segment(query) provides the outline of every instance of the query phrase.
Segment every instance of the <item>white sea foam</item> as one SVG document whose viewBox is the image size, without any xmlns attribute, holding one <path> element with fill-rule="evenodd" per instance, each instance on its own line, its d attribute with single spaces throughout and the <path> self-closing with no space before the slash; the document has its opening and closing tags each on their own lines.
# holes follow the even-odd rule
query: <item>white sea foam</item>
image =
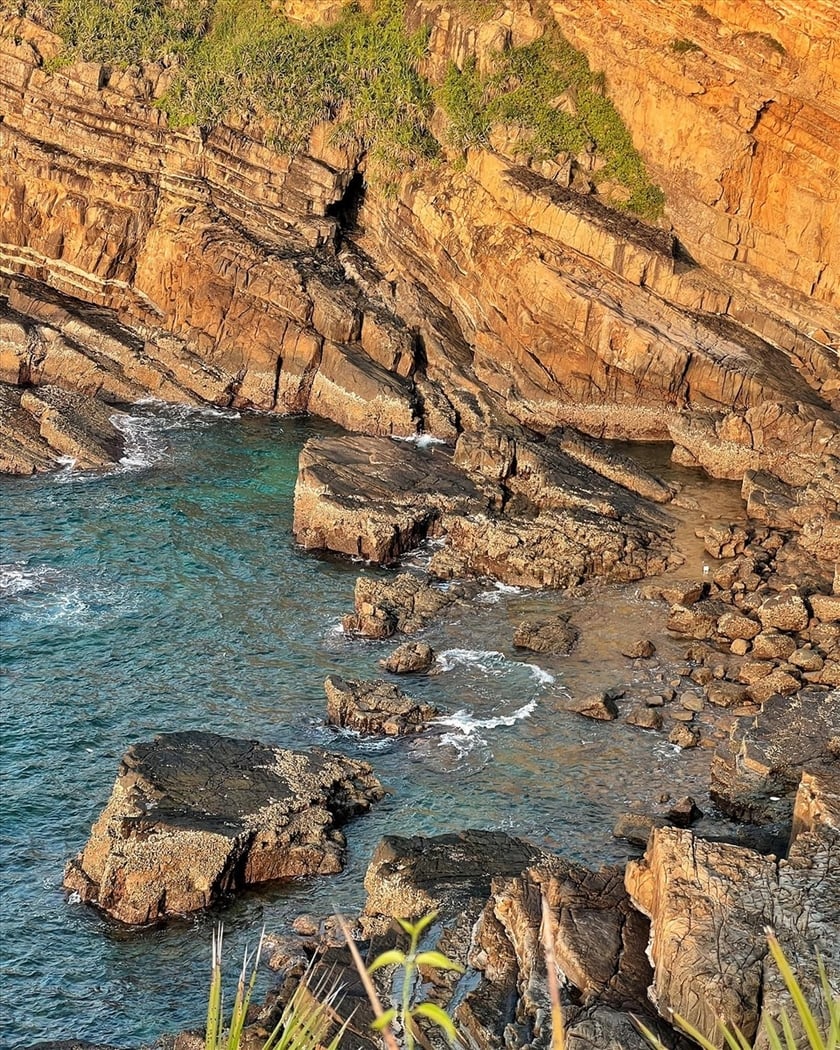
<svg viewBox="0 0 840 1050">
<path fill-rule="evenodd" d="M 152 406 L 160 409 L 159 415 L 154 418 L 166 419 L 173 425 L 177 425 L 186 421 L 196 421 L 204 417 L 208 419 L 220 418 L 227 419 L 241 419 L 241 415 L 237 410 L 207 405 L 193 405 L 182 403 L 171 403 L 152 396 L 149 396 L 135 401 L 136 406 Z"/>
<path fill-rule="evenodd" d="M 445 440 L 429 434 L 416 434 L 405 436 L 400 436 L 394 435 L 394 440 L 413 444 L 420 448 L 427 448 L 434 445 L 439 445 L 446 444 Z"/>
<path fill-rule="evenodd" d="M 549 685 L 554 684 L 556 680 L 555 676 L 546 670 L 534 664 L 523 664 L 523 666 L 528 668 L 532 676 L 539 685 Z"/>
<path fill-rule="evenodd" d="M 439 669 L 445 672 L 460 668 L 466 668 L 486 674 L 493 675 L 503 674 L 509 667 L 511 663 L 501 652 L 497 651 L 455 648 L 442 651 L 438 655 L 438 661 Z"/>
<path fill-rule="evenodd" d="M 0 564 L 0 595 L 9 597 L 35 590 L 56 576 L 56 571 L 48 566 L 43 566 L 30 567 L 23 563 Z"/>
<path fill-rule="evenodd" d="M 152 414 L 134 415 L 130 413 L 118 413 L 111 417 L 112 424 L 125 436 L 125 452 L 116 471 L 148 468 L 166 457 L 167 449 L 166 431 L 207 427 L 218 419 L 239 419 L 241 414 L 233 410 L 212 407 L 166 403 L 154 398 L 145 398 L 137 402 L 137 406 L 152 406 L 159 410 Z"/>
<path fill-rule="evenodd" d="M 121 468 L 136 469 L 146 468 L 160 461 L 166 455 L 166 444 L 161 432 L 171 427 L 161 424 L 159 419 L 153 416 L 134 416 L 126 414 L 112 416 L 113 425 L 125 436 L 125 451 L 120 460 Z"/>
<path fill-rule="evenodd" d="M 460 710 L 433 720 L 430 724 L 440 726 L 450 730 L 441 734 L 440 741 L 441 746 L 452 746 L 462 755 L 487 742 L 482 732 L 503 727 L 510 727 L 527 718 L 537 709 L 537 699 L 532 699 L 510 714 L 479 718 L 465 710 Z"/>
<path fill-rule="evenodd" d="M 88 612 L 89 606 L 83 597 L 79 588 L 73 588 L 61 593 L 54 595 L 45 596 L 22 613 L 22 619 L 44 625 L 60 623 L 64 621 L 78 621 Z"/>
<path fill-rule="evenodd" d="M 507 596 L 524 593 L 524 588 L 511 585 L 507 585 L 497 581 L 493 588 L 479 593 L 476 597 L 476 601 L 486 604 L 493 604 L 497 603 Z"/>
</svg>

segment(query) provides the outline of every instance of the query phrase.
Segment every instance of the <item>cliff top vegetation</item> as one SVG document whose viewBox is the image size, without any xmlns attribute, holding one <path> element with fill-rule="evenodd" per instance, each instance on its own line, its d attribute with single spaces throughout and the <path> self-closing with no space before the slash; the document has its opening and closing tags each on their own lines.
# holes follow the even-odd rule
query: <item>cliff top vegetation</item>
<svg viewBox="0 0 840 1050">
<path fill-rule="evenodd" d="M 292 153 L 303 149 L 316 122 L 333 121 L 337 142 L 357 141 L 367 156 L 367 177 L 388 187 L 408 168 L 440 159 L 443 147 L 485 146 L 492 128 L 502 124 L 518 129 L 517 152 L 540 161 L 564 154 L 598 156 L 596 180 L 608 180 L 626 187 L 626 208 L 651 219 L 662 213 L 663 195 L 650 181 L 630 136 L 605 92 L 603 78 L 591 71 L 585 57 L 568 43 L 553 23 L 535 43 L 498 52 L 481 74 L 471 59 L 460 69 L 452 64 L 443 84 L 435 88 L 419 71 L 428 45 L 428 28 L 407 31 L 403 0 L 378 0 L 369 11 L 350 3 L 331 25 L 304 25 L 291 21 L 267 0 L 40 0 L 36 7 L 66 43 L 65 60 L 80 58 L 118 65 L 164 60 L 178 69 L 173 85 L 160 103 L 173 126 L 214 126 L 230 111 L 247 112 L 264 121 L 278 150 Z M 447 130 L 441 143 L 431 129 L 436 106 L 445 112 Z"/>
</svg>

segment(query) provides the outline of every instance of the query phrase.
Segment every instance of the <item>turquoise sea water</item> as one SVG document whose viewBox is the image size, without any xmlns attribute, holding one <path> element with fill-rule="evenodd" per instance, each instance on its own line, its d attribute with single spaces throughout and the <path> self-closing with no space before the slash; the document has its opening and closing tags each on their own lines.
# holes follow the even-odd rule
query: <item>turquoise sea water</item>
<svg viewBox="0 0 840 1050">
<path fill-rule="evenodd" d="M 551 607 L 552 599 L 488 586 L 476 604 L 440 620 L 425 635 L 441 656 L 439 674 L 405 683 L 405 688 L 432 700 L 449 714 L 439 731 L 413 742 L 365 742 L 324 727 L 323 678 L 332 672 L 370 677 L 390 645 L 345 638 L 337 623 L 351 607 L 354 578 L 367 567 L 298 551 L 290 530 L 298 451 L 306 437 L 335 428 L 300 420 L 245 419 L 152 404 L 131 409 L 128 462 L 110 471 L 0 480 L 2 553 L 2 950 L 0 1046 L 25 1047 L 38 1040 L 78 1037 L 132 1047 L 202 1021 L 212 923 L 224 913 L 231 974 L 246 940 L 254 941 L 262 924 L 281 933 L 297 912 L 353 911 L 362 901 L 361 875 L 382 833 L 429 833 L 490 826 L 533 838 L 567 856 L 595 864 L 627 855 L 609 834 L 614 818 L 630 802 L 675 785 L 702 795 L 706 767 L 701 756 L 680 760 L 662 738 L 618 725 L 593 724 L 556 710 L 556 700 L 569 681 L 597 679 L 603 669 L 593 656 L 531 660 L 511 649 L 512 628 L 523 615 Z M 349 864 L 343 875 L 252 891 L 214 914 L 187 918 L 156 929 L 126 930 L 63 895 L 63 863 L 80 850 L 111 789 L 119 760 L 128 745 L 166 730 L 202 728 L 293 747 L 328 746 L 369 760 L 392 793 L 373 812 L 348 826 Z"/>
</svg>

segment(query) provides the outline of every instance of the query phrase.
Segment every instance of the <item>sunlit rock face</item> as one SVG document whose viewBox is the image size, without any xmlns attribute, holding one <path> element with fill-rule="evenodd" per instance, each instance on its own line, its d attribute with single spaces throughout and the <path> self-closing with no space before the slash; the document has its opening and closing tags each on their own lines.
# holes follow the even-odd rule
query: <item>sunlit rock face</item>
<svg viewBox="0 0 840 1050">
<path fill-rule="evenodd" d="M 174 74 L 158 64 L 121 70 L 82 62 L 49 73 L 44 67 L 61 43 L 33 22 L 6 17 L 0 42 L 0 149 L 0 287 L 15 325 L 0 334 L 0 379 L 11 384 L 56 384 L 113 402 L 147 395 L 280 412 L 311 411 L 364 434 L 406 436 L 422 431 L 452 440 L 462 431 L 519 425 L 542 434 L 563 425 L 601 436 L 672 441 L 679 461 L 727 478 L 750 478 L 754 505 L 771 520 L 780 506 L 817 554 L 836 545 L 838 365 L 838 177 L 833 162 L 838 101 L 828 3 L 788 5 L 782 16 L 765 4 L 674 4 L 664 13 L 650 1 L 590 0 L 551 7 L 563 31 L 598 70 L 666 199 L 666 218 L 651 226 L 615 208 L 615 194 L 572 179 L 570 166 L 537 164 L 501 133 L 481 148 L 405 174 L 391 194 L 364 183 L 364 159 L 355 147 L 337 147 L 326 124 L 315 127 L 307 150 L 291 159 L 273 150 L 259 121 L 237 117 L 211 131 L 171 130 L 156 102 Z M 406 8 L 406 23 L 431 27 L 425 75 L 439 82 L 450 61 L 487 63 L 493 48 L 535 40 L 543 25 L 524 8 L 509 6 L 478 27 L 454 9 L 415 1 Z M 768 476 L 784 484 L 782 500 L 766 498 Z"/>
</svg>

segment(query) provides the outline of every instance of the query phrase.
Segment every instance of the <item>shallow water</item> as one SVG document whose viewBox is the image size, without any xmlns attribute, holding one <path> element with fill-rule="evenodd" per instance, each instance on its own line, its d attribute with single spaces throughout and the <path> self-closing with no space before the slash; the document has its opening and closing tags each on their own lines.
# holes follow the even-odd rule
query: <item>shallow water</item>
<svg viewBox="0 0 840 1050">
<path fill-rule="evenodd" d="M 435 732 L 411 742 L 365 741 L 324 727 L 323 678 L 330 672 L 370 677 L 391 645 L 345 638 L 338 625 L 363 566 L 306 554 L 295 548 L 290 528 L 298 451 L 306 437 L 335 429 L 303 420 L 231 419 L 222 414 L 151 405 L 134 408 L 126 426 L 131 446 L 124 465 L 106 472 L 0 480 L 2 537 L 3 749 L 2 1046 L 23 1048 L 36 1040 L 77 1037 L 129 1047 L 202 1021 L 213 915 L 193 917 L 157 929 L 128 930 L 65 898 L 60 886 L 64 862 L 81 848 L 110 791 L 120 757 L 130 743 L 167 730 L 201 728 L 293 747 L 325 745 L 369 760 L 391 794 L 369 814 L 348 826 L 349 859 L 343 875 L 252 891 L 224 908 L 230 973 L 247 939 L 254 941 L 262 924 L 280 932 L 296 913 L 356 909 L 363 900 L 361 877 L 376 842 L 384 833 L 427 834 L 469 827 L 497 828 L 524 835 L 590 865 L 624 859 L 628 851 L 609 834 L 615 817 L 632 803 L 669 792 L 705 795 L 707 757 L 701 753 L 679 755 L 662 737 L 621 725 L 593 723 L 558 710 L 563 690 L 632 682 L 633 673 L 615 652 L 629 625 L 643 631 L 655 613 L 625 590 L 603 605 L 575 610 L 583 632 L 580 649 L 569 658 L 527 658 L 511 649 L 512 630 L 521 617 L 552 610 L 560 600 L 489 585 L 480 600 L 433 625 L 424 635 L 440 654 L 440 673 L 404 684 L 446 712 Z"/>
</svg>

